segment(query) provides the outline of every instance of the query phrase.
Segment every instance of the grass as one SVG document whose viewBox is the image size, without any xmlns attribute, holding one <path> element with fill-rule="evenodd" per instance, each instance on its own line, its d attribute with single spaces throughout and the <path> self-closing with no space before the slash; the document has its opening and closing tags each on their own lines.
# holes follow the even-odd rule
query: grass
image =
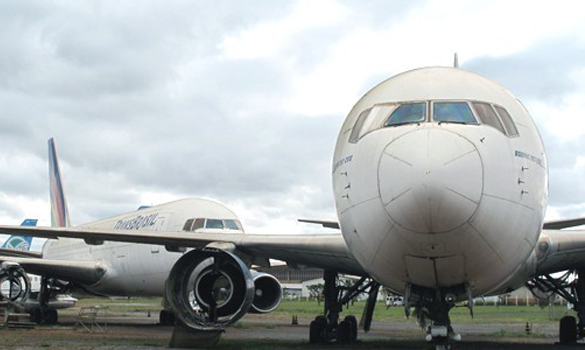
<svg viewBox="0 0 585 350">
<path fill-rule="evenodd" d="M 513 324 L 530 322 L 536 324 L 557 324 L 560 318 L 567 315 L 575 315 L 575 313 L 564 306 L 558 306 L 541 308 L 537 306 L 507 306 L 479 305 L 474 307 L 474 317 L 472 318 L 469 311 L 466 307 L 457 307 L 451 310 L 450 315 L 453 323 L 458 324 Z M 162 308 L 160 298 L 140 298 L 122 299 L 92 298 L 90 299 L 81 299 L 77 305 L 79 307 L 85 307 L 97 305 L 108 308 L 108 313 L 146 312 L 150 311 L 153 317 L 158 317 L 158 313 Z M 288 317 L 294 316 L 310 318 L 323 313 L 323 302 L 319 303 L 315 300 L 283 300 L 277 310 L 271 314 L 275 316 Z M 403 307 L 391 307 L 387 309 L 383 302 L 378 302 L 374 314 L 374 320 L 381 321 L 399 322 L 407 319 Z M 361 316 L 365 303 L 364 301 L 359 301 L 343 309 L 342 317 L 351 314 Z"/>
<path fill-rule="evenodd" d="M 464 307 L 457 307 L 451 310 L 450 315 L 453 323 L 460 324 L 503 324 L 522 323 L 529 322 L 539 324 L 557 324 L 560 318 L 567 315 L 574 315 L 573 311 L 569 310 L 564 306 L 554 306 L 554 316 L 552 311 L 549 307 L 543 308 L 536 306 L 496 306 L 490 305 L 484 306 L 480 305 L 474 307 L 474 316 L 472 319 L 468 308 Z M 274 314 L 281 315 L 295 315 L 312 317 L 323 312 L 323 303 L 319 304 L 315 301 L 299 301 L 283 300 L 281 304 Z M 403 307 L 393 307 L 386 309 L 384 302 L 378 302 L 374 314 L 374 320 L 381 321 L 404 321 L 406 318 Z M 361 301 L 353 304 L 343 310 L 342 315 L 353 314 L 359 316 L 362 314 L 365 302 Z"/>
</svg>

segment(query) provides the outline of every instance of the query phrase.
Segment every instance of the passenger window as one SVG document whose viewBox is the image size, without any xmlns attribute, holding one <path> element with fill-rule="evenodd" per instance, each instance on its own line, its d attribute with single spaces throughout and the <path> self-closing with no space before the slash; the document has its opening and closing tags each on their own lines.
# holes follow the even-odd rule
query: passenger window
<svg viewBox="0 0 585 350">
<path fill-rule="evenodd" d="M 232 230 L 238 230 L 238 228 L 234 220 L 223 220 L 225 228 Z"/>
<path fill-rule="evenodd" d="M 417 123 L 424 122 L 426 118 L 426 103 L 422 102 L 416 103 L 408 103 L 400 105 L 390 116 L 384 125 L 385 126 L 396 126 L 411 123 Z"/>
<path fill-rule="evenodd" d="M 185 223 L 183 229 L 183 231 L 191 231 L 191 229 L 194 219 L 188 219 Z"/>
<path fill-rule="evenodd" d="M 193 231 L 195 231 L 199 229 L 204 227 L 205 219 L 201 218 L 197 218 L 199 219 L 196 219 L 193 225 L 192 230 Z"/>
<path fill-rule="evenodd" d="M 502 107 L 498 106 L 494 106 L 503 123 L 506 130 L 507 135 L 510 136 L 515 136 L 519 135 L 518 131 L 511 117 L 506 110 Z"/>
<path fill-rule="evenodd" d="M 490 104 L 481 102 L 472 102 L 473 107 L 482 122 L 487 125 L 491 126 L 495 128 L 504 134 L 505 134 L 504 128 L 501 122 Z"/>
<path fill-rule="evenodd" d="M 478 124 L 469 106 L 466 102 L 433 102 L 433 120 L 439 122 L 457 123 L 466 124 Z"/>
<path fill-rule="evenodd" d="M 208 219 L 207 218 L 205 227 L 209 229 L 222 229 L 224 228 L 222 220 L 216 219 Z"/>
<path fill-rule="evenodd" d="M 354 143 L 356 143 L 359 139 L 361 130 L 371 110 L 371 108 L 369 108 L 361 112 L 356 121 L 352 130 L 349 140 L 349 142 Z"/>
</svg>

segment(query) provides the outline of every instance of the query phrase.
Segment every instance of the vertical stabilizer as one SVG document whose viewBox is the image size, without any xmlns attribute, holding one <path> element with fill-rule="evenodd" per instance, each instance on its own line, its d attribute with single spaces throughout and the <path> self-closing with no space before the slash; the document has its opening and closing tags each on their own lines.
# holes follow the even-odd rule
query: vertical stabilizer
<svg viewBox="0 0 585 350">
<path fill-rule="evenodd" d="M 61 174 L 56 150 L 53 138 L 48 140 L 49 154 L 49 167 L 50 189 L 51 215 L 51 221 L 52 227 L 66 227 L 70 226 L 70 222 L 68 208 L 61 178 Z"/>
<path fill-rule="evenodd" d="M 22 236 L 10 236 L 4 243 L 0 248 L 14 249 L 15 250 L 29 251 L 31 247 L 32 241 L 32 237 Z M 37 219 L 26 219 L 22 222 L 21 226 L 36 226 L 37 222 Z"/>
</svg>

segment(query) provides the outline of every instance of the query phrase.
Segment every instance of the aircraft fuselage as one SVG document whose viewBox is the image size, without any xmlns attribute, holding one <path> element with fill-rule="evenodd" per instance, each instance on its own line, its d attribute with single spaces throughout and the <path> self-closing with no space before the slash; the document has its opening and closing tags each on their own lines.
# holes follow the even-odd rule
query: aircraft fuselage
<svg viewBox="0 0 585 350">
<path fill-rule="evenodd" d="M 337 141 L 332 174 L 336 205 L 342 233 L 351 252 L 368 273 L 381 283 L 402 295 L 412 288 L 449 291 L 461 299 L 466 298 L 469 291 L 475 296 L 502 292 L 523 283 L 535 270 L 535 247 L 541 231 L 547 200 L 547 164 L 542 140 L 532 119 L 524 107 L 510 92 L 490 80 L 465 70 L 450 68 L 423 68 L 398 75 L 379 84 L 358 101 L 345 120 Z"/>
</svg>

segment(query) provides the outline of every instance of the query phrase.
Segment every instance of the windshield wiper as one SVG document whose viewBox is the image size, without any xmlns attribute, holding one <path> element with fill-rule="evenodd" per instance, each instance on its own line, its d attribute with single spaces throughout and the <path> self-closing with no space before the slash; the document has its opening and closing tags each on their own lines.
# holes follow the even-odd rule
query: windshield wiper
<svg viewBox="0 0 585 350">
<path fill-rule="evenodd" d="M 384 126 L 387 127 L 392 127 L 405 125 L 410 124 L 417 124 L 419 127 L 421 122 L 419 121 L 402 121 L 404 122 L 395 123 L 387 125 Z"/>
<path fill-rule="evenodd" d="M 468 123 L 464 121 L 456 121 L 442 120 L 444 121 L 438 121 L 440 122 L 437 124 L 441 125 L 443 123 L 450 123 L 457 124 L 468 125 Z"/>
</svg>

